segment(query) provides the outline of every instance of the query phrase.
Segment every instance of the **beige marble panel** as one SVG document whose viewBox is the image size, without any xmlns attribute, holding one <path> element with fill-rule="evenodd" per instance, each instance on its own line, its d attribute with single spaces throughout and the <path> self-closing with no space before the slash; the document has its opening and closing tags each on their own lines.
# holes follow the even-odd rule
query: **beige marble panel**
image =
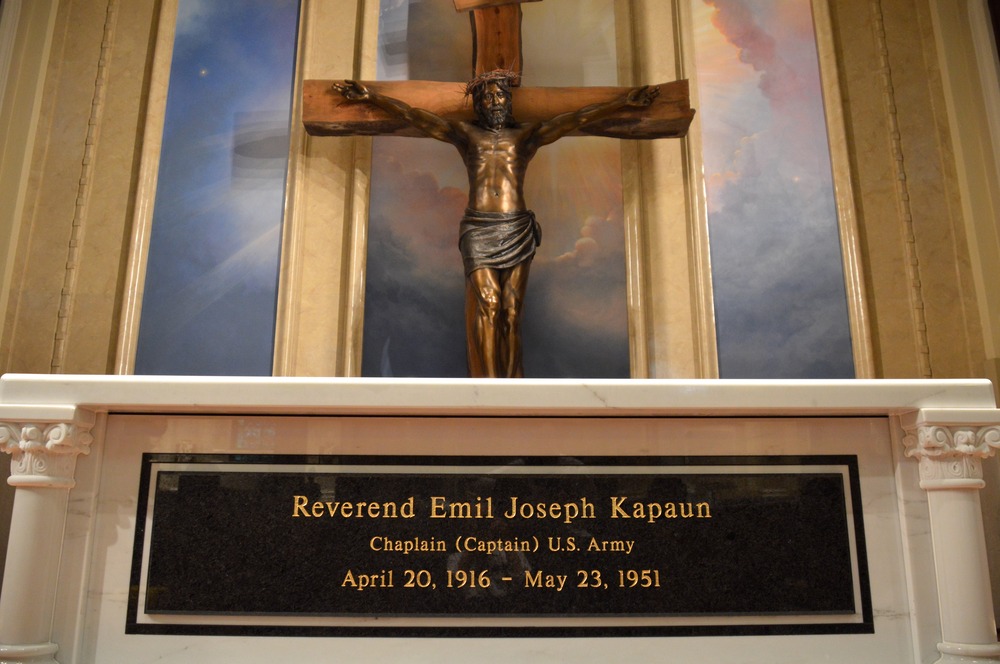
<svg viewBox="0 0 1000 664">
<path fill-rule="evenodd" d="M 906 179 L 918 267 L 921 297 L 927 329 L 931 375 L 935 377 L 982 376 L 984 358 L 980 326 L 959 195 L 957 178 L 931 18 L 927 0 L 882 0 L 889 61 L 892 74 L 904 173 Z"/>
<path fill-rule="evenodd" d="M 359 370 L 361 309 L 363 305 L 363 253 L 356 246 L 366 224 L 356 222 L 367 217 L 367 165 L 370 160 L 370 139 L 308 137 L 297 120 L 293 125 L 289 204 L 286 216 L 279 300 L 275 375 L 322 376 L 355 375 Z M 332 3 L 319 0 L 304 0 L 297 87 L 303 79 L 331 79 L 359 77 L 361 72 L 356 56 L 363 26 L 361 1 Z"/>
<path fill-rule="evenodd" d="M 710 283 L 705 204 L 696 172 L 700 172 L 700 121 L 696 115 L 686 140 L 642 142 L 634 147 L 638 159 L 634 167 L 639 179 L 639 245 L 641 249 L 640 269 L 644 295 L 642 321 L 647 327 L 647 375 L 654 378 L 715 377 L 718 373 Z M 691 78 L 692 105 L 697 107 L 697 87 L 690 44 L 679 36 L 690 32 L 685 1 L 639 0 L 633 4 L 633 44 L 638 82 Z"/>
<path fill-rule="evenodd" d="M 61 297 L 81 182 L 86 144 L 107 14 L 107 0 L 77 0 L 61 2 L 57 13 L 50 60 L 44 88 L 38 139 L 35 146 L 21 225 L 21 231 L 12 278 L 14 283 L 8 309 L 10 330 L 4 370 L 48 373 L 52 368 Z"/>
<path fill-rule="evenodd" d="M 100 92 L 95 96 L 94 115 L 98 124 L 92 134 L 93 144 L 89 145 L 85 170 L 87 182 L 80 185 L 85 208 L 77 215 L 80 229 L 73 259 L 75 275 L 69 280 L 71 301 L 59 315 L 65 317 L 64 346 L 57 371 L 65 373 L 112 373 L 119 331 L 119 312 L 122 304 L 124 263 L 127 258 L 134 209 L 135 179 L 139 167 L 149 79 L 146 75 L 157 24 L 156 2 L 119 2 L 114 5 L 106 36 L 112 39 L 102 56 L 105 60 Z"/>
<path fill-rule="evenodd" d="M 1000 82 L 1000 69 L 985 0 L 975 0 L 957 5 L 945 0 L 933 0 L 930 5 L 937 51 L 941 64 L 941 81 L 945 94 L 949 136 L 954 147 L 956 172 L 965 226 L 970 242 L 970 256 L 987 360 L 986 375 L 996 380 L 998 376 L 994 368 L 1000 356 L 1000 290 L 996 287 L 1000 278 Z"/>
<path fill-rule="evenodd" d="M 13 283 L 14 266 L 17 262 L 17 245 L 20 234 L 20 221 L 26 196 L 30 162 L 37 129 L 45 69 L 48 63 L 52 29 L 57 9 L 57 0 L 24 1 L 16 0 L 3 4 L 0 14 L 2 21 L 0 32 L 0 200 L 5 201 L 0 207 L 0 312 L 7 312 Z M 12 331 L 10 324 L 4 324 L 0 333 L 0 346 L 5 357 Z"/>
<path fill-rule="evenodd" d="M 912 313 L 915 302 L 911 302 L 914 275 L 909 274 L 907 205 L 900 195 L 901 177 L 905 177 L 893 134 L 896 109 L 888 60 L 883 55 L 882 16 L 879 0 L 844 0 L 830 4 L 831 21 L 837 52 L 852 173 L 854 180 L 862 259 L 869 301 L 875 375 L 882 377 L 916 377 L 922 375 L 922 343 Z"/>
</svg>

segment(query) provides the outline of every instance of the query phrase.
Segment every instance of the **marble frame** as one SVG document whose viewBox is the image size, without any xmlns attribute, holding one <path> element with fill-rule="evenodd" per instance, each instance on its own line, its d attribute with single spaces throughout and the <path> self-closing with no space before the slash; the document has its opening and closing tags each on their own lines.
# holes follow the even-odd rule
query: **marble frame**
<svg viewBox="0 0 1000 664">
<path fill-rule="evenodd" d="M 129 246 L 129 253 L 120 321 L 115 366 L 116 374 L 133 374 L 136 356 L 142 303 L 145 287 L 146 267 L 153 216 L 168 89 L 179 0 L 164 0 L 160 8 L 150 78 L 149 94 L 142 140 L 142 152 L 136 186 L 136 203 Z"/>
<path fill-rule="evenodd" d="M 855 203 L 854 183 L 850 167 L 850 156 L 833 29 L 831 22 L 829 0 L 811 0 L 816 38 L 831 163 L 831 171 L 841 239 L 841 250 L 856 378 L 876 378 L 872 336 L 870 327 L 859 224 Z"/>
</svg>

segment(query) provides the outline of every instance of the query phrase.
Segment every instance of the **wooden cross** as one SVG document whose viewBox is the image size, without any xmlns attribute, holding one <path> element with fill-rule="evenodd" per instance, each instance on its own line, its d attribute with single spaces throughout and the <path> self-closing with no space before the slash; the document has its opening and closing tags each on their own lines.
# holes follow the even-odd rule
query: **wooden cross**
<svg viewBox="0 0 1000 664">
<path fill-rule="evenodd" d="M 351 103 L 333 88 L 334 80 L 305 80 L 303 88 L 303 122 L 308 133 L 317 136 L 377 135 L 424 136 L 409 125 L 371 104 Z M 472 11 L 474 76 L 497 68 L 522 73 L 520 3 L 540 0 L 454 0 L 456 11 Z M 695 112 L 690 106 L 688 81 L 680 80 L 659 85 L 660 94 L 651 106 L 644 108 L 627 108 L 587 125 L 576 133 L 627 139 L 677 138 L 685 136 Z M 613 87 L 519 87 L 514 97 L 513 113 L 519 122 L 541 121 L 597 103 L 613 100 L 627 93 L 629 88 Z M 416 108 L 423 108 L 447 119 L 476 119 L 470 100 L 464 93 L 465 84 L 421 81 L 377 82 L 363 81 L 365 86 L 376 92 L 399 99 Z"/>
</svg>

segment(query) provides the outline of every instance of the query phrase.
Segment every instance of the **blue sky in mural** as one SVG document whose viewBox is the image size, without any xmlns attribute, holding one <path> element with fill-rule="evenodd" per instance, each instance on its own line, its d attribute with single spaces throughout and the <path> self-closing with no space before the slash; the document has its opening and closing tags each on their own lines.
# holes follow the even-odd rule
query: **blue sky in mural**
<svg viewBox="0 0 1000 664">
<path fill-rule="evenodd" d="M 692 0 L 699 92 L 697 105 L 702 124 L 720 374 L 732 378 L 841 378 L 854 376 L 848 313 L 810 0 Z"/>
<path fill-rule="evenodd" d="M 277 282 L 299 0 L 180 0 L 150 243 L 135 370 L 136 374 L 271 375 Z"/>
<path fill-rule="evenodd" d="M 363 357 L 364 376 L 466 376 L 463 267 L 457 247 L 457 232 L 467 196 L 468 180 L 460 157 L 452 146 L 430 140 L 379 137 L 374 146 L 369 224 Z M 525 369 L 526 377 L 628 377 L 629 369 L 624 233 L 619 141 L 596 138 L 569 138 L 542 149 L 532 161 L 527 174 L 526 197 L 543 227 L 543 241 L 532 264 L 524 317 Z M 524 5 L 524 85 L 615 85 L 617 79 L 613 0 L 561 0 Z M 463 81 L 471 76 L 471 34 L 468 15 L 456 13 L 450 1 L 381 0 L 378 78 Z"/>
</svg>

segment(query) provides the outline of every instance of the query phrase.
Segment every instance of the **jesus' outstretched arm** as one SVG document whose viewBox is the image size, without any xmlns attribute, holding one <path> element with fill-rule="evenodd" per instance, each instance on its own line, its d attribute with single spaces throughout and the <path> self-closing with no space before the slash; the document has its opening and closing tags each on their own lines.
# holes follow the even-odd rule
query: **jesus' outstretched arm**
<svg viewBox="0 0 1000 664">
<path fill-rule="evenodd" d="M 533 141 L 536 148 L 549 144 L 593 121 L 602 119 L 623 108 L 630 107 L 642 108 L 650 106 L 659 94 L 659 88 L 654 86 L 643 86 L 631 90 L 626 94 L 616 99 L 606 102 L 590 105 L 577 110 L 561 114 L 539 124 L 534 132 Z"/>
<path fill-rule="evenodd" d="M 370 103 L 402 119 L 431 138 L 458 145 L 462 144 L 462 135 L 458 130 L 458 126 L 427 110 L 413 107 L 398 99 L 380 94 L 368 88 L 358 81 L 346 80 L 342 83 L 336 83 L 332 86 L 347 99 L 353 101 L 362 101 Z"/>
</svg>

